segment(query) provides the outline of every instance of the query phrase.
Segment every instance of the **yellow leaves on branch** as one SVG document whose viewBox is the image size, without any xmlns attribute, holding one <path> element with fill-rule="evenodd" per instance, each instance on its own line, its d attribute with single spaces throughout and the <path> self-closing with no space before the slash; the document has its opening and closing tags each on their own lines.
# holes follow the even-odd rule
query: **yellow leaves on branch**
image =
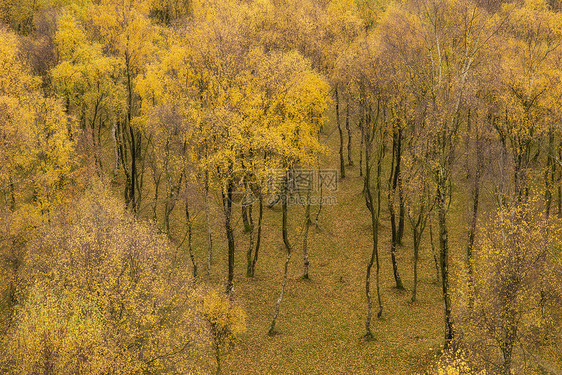
<svg viewBox="0 0 562 375">
<path fill-rule="evenodd" d="M 112 53 L 124 60 L 125 63 L 129 64 L 133 74 L 138 74 L 142 69 L 148 57 L 154 52 L 152 43 L 156 37 L 155 28 L 148 18 L 151 2 L 144 0 L 129 0 L 125 1 L 107 0 L 102 0 L 98 4 L 91 7 L 88 16 L 93 28 L 92 31 L 97 33 L 104 46 L 109 49 Z"/>
<path fill-rule="evenodd" d="M 109 354 L 104 346 L 103 328 L 99 310 L 96 301 L 84 300 L 83 296 L 69 296 L 66 292 L 59 297 L 50 289 L 34 287 L 28 296 L 28 301 L 24 308 L 16 310 L 18 329 L 11 337 L 12 341 L 12 347 L 9 353 L 14 363 L 10 370 L 15 374 L 26 374 L 33 373 L 42 368 L 48 368 L 57 373 L 86 373 L 97 374 L 102 373 L 105 367 L 104 358 Z"/>
<path fill-rule="evenodd" d="M 427 373 L 433 375 L 485 375 L 487 374 L 486 370 L 479 371 L 471 365 L 470 360 L 472 353 L 466 350 L 461 349 L 457 350 L 444 352 L 437 358 L 436 362 Z"/>
<path fill-rule="evenodd" d="M 36 86 L 34 77 L 30 75 L 17 56 L 17 38 L 8 32 L 0 31 L 0 51 L 6 52 L 0 55 L 0 66 L 5 67 L 0 72 L 0 132 L 2 136 L 0 151 L 0 186 L 4 195 L 13 194 L 12 206 L 16 203 L 28 203 L 39 206 L 42 211 L 48 210 L 51 204 L 56 203 L 61 197 L 58 192 L 70 178 L 71 171 L 75 164 L 74 145 L 70 138 L 73 132 L 72 125 L 59 102 L 53 99 L 43 97 Z"/>
<path fill-rule="evenodd" d="M 15 374 L 33 373 L 48 368 L 59 374 L 82 373 L 94 374 L 147 372 L 152 373 L 202 373 L 208 365 L 204 354 L 215 335 L 202 321 L 211 322 L 226 343 L 244 328 L 242 310 L 233 307 L 215 294 L 207 296 L 196 290 L 186 271 L 187 254 L 180 253 L 152 228 L 133 219 L 118 200 L 110 196 L 102 185 L 94 183 L 90 191 L 69 209 L 62 209 L 52 213 L 51 225 L 37 230 L 29 239 L 27 255 L 19 271 L 22 282 L 18 291 L 21 303 L 17 308 L 2 351 L 3 365 Z"/>
<path fill-rule="evenodd" d="M 295 51 L 289 52 L 266 51 L 261 47 L 252 46 L 252 42 L 241 38 L 247 19 L 242 17 L 245 13 L 238 14 L 231 9 L 223 19 L 217 19 L 212 14 L 208 14 L 187 31 L 176 34 L 168 51 L 163 54 L 160 61 L 150 66 L 138 81 L 136 89 L 142 101 L 141 107 L 147 124 L 152 130 L 156 125 L 154 113 L 170 113 L 181 122 L 178 136 L 186 141 L 189 149 L 182 157 L 198 161 L 198 168 L 209 171 L 219 185 L 231 176 L 229 171 L 256 167 L 254 173 L 258 170 L 265 170 L 264 162 L 270 169 L 284 164 L 309 163 L 320 149 L 317 138 L 319 127 L 324 120 L 324 112 L 327 106 L 328 85 L 322 77 L 313 71 L 308 61 Z M 210 11 L 222 7 L 208 5 Z"/>
<path fill-rule="evenodd" d="M 215 346 L 224 349 L 232 345 L 236 341 L 236 336 L 242 333 L 246 330 L 246 317 L 244 311 L 227 296 L 215 290 L 211 290 L 200 296 L 200 309 L 206 322 L 209 326 Z"/>
<path fill-rule="evenodd" d="M 38 81 L 31 76 L 26 70 L 22 62 L 18 56 L 18 40 L 15 35 L 0 28 L 0 96 L 4 97 L 8 96 L 13 97 L 18 97 L 27 91 L 32 90 L 38 85 Z"/>
<path fill-rule="evenodd" d="M 517 344 L 527 348 L 538 347 L 559 337 L 561 331 L 556 317 L 561 310 L 562 282 L 560 271 L 560 244 L 562 240 L 562 226 L 558 218 L 547 218 L 540 199 L 530 196 L 527 201 L 515 202 L 509 207 L 501 207 L 495 217 L 486 223 L 474 252 L 474 303 L 468 329 L 475 339 L 475 347 L 481 346 L 479 355 L 488 361 L 498 360 L 489 351 L 489 344 L 497 347 L 504 356 L 509 355 Z"/>
<path fill-rule="evenodd" d="M 64 13 L 59 19 L 57 31 L 55 38 L 61 61 L 51 72 L 54 89 L 67 100 L 70 106 L 77 106 L 82 116 L 83 125 L 95 120 L 103 115 L 116 118 L 125 112 L 125 91 L 118 79 L 121 67 L 118 58 L 106 56 L 102 53 L 102 45 L 88 41 L 85 33 L 77 19 L 69 13 Z"/>
<path fill-rule="evenodd" d="M 80 28 L 76 19 L 69 13 L 66 12 L 58 19 L 57 32 L 55 38 L 57 49 L 61 60 L 69 60 L 77 62 L 84 60 L 88 60 L 89 55 L 82 57 L 84 48 L 87 42 L 85 32 Z"/>
<path fill-rule="evenodd" d="M 539 0 L 525 1 L 525 6 L 504 5 L 506 23 L 505 32 L 498 35 L 497 49 L 499 64 L 495 79 L 499 84 L 494 94 L 499 118 L 504 120 L 498 125 L 515 143 L 514 147 L 523 147 L 531 138 L 545 133 L 551 123 L 558 115 L 557 104 L 560 97 L 560 84 L 562 77 L 560 62 L 562 52 L 559 41 L 562 36 L 562 14 L 550 11 L 545 1 Z"/>
</svg>

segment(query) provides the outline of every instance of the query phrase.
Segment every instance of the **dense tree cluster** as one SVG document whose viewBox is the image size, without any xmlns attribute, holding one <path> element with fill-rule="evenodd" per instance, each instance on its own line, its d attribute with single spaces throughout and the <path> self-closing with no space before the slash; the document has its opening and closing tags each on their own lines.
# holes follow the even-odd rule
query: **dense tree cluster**
<svg viewBox="0 0 562 375">
<path fill-rule="evenodd" d="M 556 0 L 479 1 L 473 0 L 163 0 L 21 0 L 0 0 L 0 370 L 9 373 L 177 373 L 221 371 L 221 357 L 246 327 L 235 289 L 236 255 L 247 242 L 245 273 L 249 278 L 258 274 L 265 206 L 281 205 L 277 234 L 285 252 L 282 282 L 268 333 L 273 336 L 288 282 L 288 266 L 299 240 L 304 254 L 304 279 L 309 279 L 308 226 L 331 227 L 331 222 L 320 224 L 322 205 L 312 210 L 308 201 L 303 218 L 288 208 L 290 176 L 293 170 L 319 168 L 330 146 L 326 132 L 336 131 L 339 179 L 357 169 L 363 184 L 362 194 L 372 243 L 364 267 L 363 299 L 366 304 L 363 339 L 375 339 L 384 322 L 373 328 L 373 315 L 385 317 L 385 292 L 381 287 L 381 268 L 390 266 L 397 290 L 411 289 L 410 304 L 419 300 L 418 267 L 422 243 L 430 242 L 443 304 L 444 355 L 431 367 L 437 373 L 451 371 L 503 373 L 524 372 L 537 366 L 549 370 L 539 356 L 560 344 L 562 297 L 561 231 L 562 203 L 562 4 Z M 218 292 L 209 277 L 224 242 L 225 285 Z M 412 243 L 413 270 L 405 269 L 396 255 Z M 453 206 L 466 210 L 463 225 L 451 226 Z M 269 181 L 272 171 L 281 172 L 281 182 L 272 193 Z M 240 241 L 235 227 L 242 220 L 247 241 Z M 451 241 L 452 231 L 462 227 L 461 241 Z M 382 249 L 389 250 L 391 265 L 381 262 Z M 452 272 L 452 253 L 464 261 Z M 413 286 L 405 285 L 402 274 L 413 273 Z"/>
</svg>

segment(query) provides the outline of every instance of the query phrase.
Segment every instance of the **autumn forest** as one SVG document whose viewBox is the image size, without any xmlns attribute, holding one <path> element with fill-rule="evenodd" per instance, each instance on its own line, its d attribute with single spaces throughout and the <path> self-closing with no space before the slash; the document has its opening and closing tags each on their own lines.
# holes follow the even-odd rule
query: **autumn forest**
<svg viewBox="0 0 562 375">
<path fill-rule="evenodd" d="M 562 368 L 562 3 L 558 0 L 0 0 L 0 374 L 561 374 Z"/>
</svg>

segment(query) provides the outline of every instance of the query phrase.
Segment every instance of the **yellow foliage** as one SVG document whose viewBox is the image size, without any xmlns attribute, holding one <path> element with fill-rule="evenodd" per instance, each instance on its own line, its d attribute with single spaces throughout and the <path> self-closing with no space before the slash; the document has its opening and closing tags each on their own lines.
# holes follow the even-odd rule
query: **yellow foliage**
<svg viewBox="0 0 562 375">
<path fill-rule="evenodd" d="M 558 105 L 562 75 L 559 62 L 561 54 L 560 43 L 562 36 L 562 17 L 560 13 L 550 11 L 545 1 L 539 0 L 525 1 L 525 6 L 505 6 L 504 9 L 507 26 L 505 32 L 497 35 L 495 44 L 500 65 L 495 68 L 490 98 L 498 121 L 497 127 L 505 137 L 510 140 L 515 158 L 527 159 L 526 151 L 533 140 L 546 134 L 552 122 L 557 120 L 559 114 Z"/>
<path fill-rule="evenodd" d="M 0 97 L 18 97 L 28 90 L 32 90 L 36 87 L 38 82 L 28 73 L 18 55 L 18 40 L 15 35 L 0 28 Z"/>
<path fill-rule="evenodd" d="M 2 348 L 5 368 L 11 373 L 34 373 L 48 368 L 58 374 L 83 373 L 97 374 L 149 372 L 184 373 L 192 371 L 199 372 L 207 366 L 204 353 L 210 339 L 208 331 L 201 323 L 202 316 L 197 308 L 198 294 L 184 269 L 187 259 L 151 228 L 135 221 L 118 201 L 106 193 L 104 188 L 94 182 L 93 188 L 71 208 L 53 213 L 51 224 L 38 230 L 27 245 L 27 255 L 19 273 L 23 281 L 18 292 L 20 302 Z M 233 332 L 238 332 L 238 326 L 234 325 Z"/>
<path fill-rule="evenodd" d="M 32 289 L 25 307 L 16 310 L 18 328 L 11 338 L 11 347 L 9 352 L 12 364 L 11 371 L 15 374 L 29 374 L 48 369 L 57 373 L 83 373 L 98 374 L 103 373 L 107 366 L 104 360 L 107 356 L 115 353 L 108 353 L 104 344 L 103 325 L 103 318 L 99 309 L 97 301 L 87 300 L 84 296 L 70 295 L 66 292 L 57 293 L 48 288 L 44 289 L 39 286 Z"/>
<path fill-rule="evenodd" d="M 0 56 L 0 63 L 5 69 L 0 70 L 0 132 L 2 139 L 0 146 L 0 185 L 5 197 L 10 196 L 11 210 L 15 209 L 16 203 L 29 204 L 36 207 L 43 213 L 48 212 L 52 204 L 59 202 L 61 198 L 59 191 L 71 177 L 71 172 L 75 164 L 74 143 L 70 138 L 73 131 L 73 123 L 68 118 L 59 102 L 50 98 L 44 98 L 35 85 L 35 79 L 27 71 L 18 58 L 16 52 L 16 37 L 8 33 L 0 30 L 0 51 L 6 52 Z"/>
<path fill-rule="evenodd" d="M 559 219 L 546 218 L 540 199 L 530 197 L 527 202 L 518 202 L 509 207 L 500 209 L 492 219 L 487 221 L 480 240 L 475 248 L 473 289 L 474 297 L 473 311 L 468 319 L 471 339 L 466 338 L 468 342 L 474 342 L 475 352 L 489 362 L 498 362 L 506 368 L 510 368 L 512 359 L 516 354 L 515 348 L 521 344 L 526 350 L 539 347 L 545 343 L 558 340 L 561 331 L 556 317 L 561 310 L 562 280 L 560 273 L 560 242 L 562 238 L 562 227 Z M 490 346 L 495 346 L 498 352 L 490 351 Z M 493 353 L 502 353 L 501 360 Z"/>
<path fill-rule="evenodd" d="M 225 295 L 215 290 L 211 290 L 200 296 L 200 309 L 207 323 L 209 324 L 215 345 L 222 348 L 226 348 L 234 343 L 237 335 L 245 332 L 246 328 L 245 313 L 238 305 L 233 302 Z"/>
<path fill-rule="evenodd" d="M 59 64 L 51 70 L 53 85 L 56 91 L 66 98 L 70 106 L 77 106 L 82 117 L 83 126 L 103 116 L 113 119 L 118 118 L 125 112 L 125 89 L 117 78 L 122 68 L 117 58 L 106 56 L 102 53 L 101 45 L 89 42 L 78 21 L 69 13 L 64 13 L 59 19 L 57 31 L 55 38 L 61 60 Z"/>
<path fill-rule="evenodd" d="M 198 169 L 208 171 L 219 186 L 232 177 L 231 173 L 236 170 L 251 169 L 252 173 L 262 173 L 268 168 L 277 168 L 297 163 L 310 164 L 320 148 L 317 138 L 318 130 L 324 119 L 329 87 L 323 78 L 313 71 L 309 62 L 296 52 L 284 53 L 274 52 L 266 53 L 260 48 L 251 48 L 239 39 L 238 31 L 227 23 L 213 24 L 213 32 L 208 31 L 210 21 L 202 20 L 193 32 L 178 35 L 159 64 L 152 65 L 139 80 L 136 89 L 142 100 L 142 108 L 148 125 L 161 150 L 169 145 L 168 139 L 172 131 L 189 145 L 189 149 L 179 156 L 185 160 L 198 160 Z M 173 127 L 163 128 L 158 116 L 165 113 L 176 119 Z M 155 152 L 162 155 L 167 152 Z"/>
<path fill-rule="evenodd" d="M 458 350 L 454 351 L 447 351 L 439 356 L 436 362 L 427 374 L 442 375 L 484 375 L 489 374 L 484 370 L 477 371 L 471 364 L 469 359 L 471 355 L 471 353 L 465 350 Z"/>
<path fill-rule="evenodd" d="M 147 61 L 155 51 L 153 43 L 156 39 L 156 30 L 148 18 L 151 4 L 146 0 L 133 0 L 127 1 L 103 0 L 89 8 L 88 20 L 99 35 L 101 44 L 110 50 L 120 61 L 133 77 L 142 71 Z"/>
</svg>

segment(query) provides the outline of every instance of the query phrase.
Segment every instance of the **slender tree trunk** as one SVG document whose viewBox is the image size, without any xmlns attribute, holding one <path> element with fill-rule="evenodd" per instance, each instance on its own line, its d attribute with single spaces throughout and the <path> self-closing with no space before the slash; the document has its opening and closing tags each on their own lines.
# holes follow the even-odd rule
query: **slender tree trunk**
<svg viewBox="0 0 562 375">
<path fill-rule="evenodd" d="M 181 188 L 184 175 L 183 173 L 181 174 L 177 185 L 174 185 L 168 170 L 168 168 L 166 165 L 166 171 L 168 182 L 168 193 L 165 205 L 164 218 L 164 223 L 166 234 L 170 237 L 170 218 L 171 214 L 175 208 Z"/>
<path fill-rule="evenodd" d="M 396 155 L 396 185 L 398 190 L 399 206 L 399 218 L 397 234 L 397 244 L 400 245 L 402 244 L 405 222 L 405 207 L 403 191 L 403 187 L 401 171 L 402 152 L 402 129 L 400 126 L 398 130 L 398 135 Z"/>
<path fill-rule="evenodd" d="M 502 353 L 504 360 L 502 367 L 502 374 L 507 375 L 511 375 L 514 373 L 511 371 L 512 363 L 511 365 L 512 359 L 512 348 L 508 349 L 503 349 L 502 347 Z"/>
<path fill-rule="evenodd" d="M 128 103 L 127 114 L 127 123 L 130 140 L 129 138 L 130 162 L 131 163 L 130 170 L 130 177 L 127 182 L 129 190 L 127 200 L 127 205 L 132 208 L 132 209 L 136 216 L 137 203 L 136 202 L 136 188 L 135 184 L 136 182 L 137 166 L 136 164 L 137 154 L 136 135 L 132 123 L 133 99 L 133 94 L 132 79 L 130 71 L 130 63 L 128 54 L 126 54 L 127 86 Z"/>
<path fill-rule="evenodd" d="M 220 346 L 217 344 L 215 344 L 215 357 L 217 365 L 216 373 L 214 374 L 219 375 L 220 375 L 221 371 L 221 365 L 220 350 Z"/>
<path fill-rule="evenodd" d="M 433 231 L 433 226 L 430 219 L 429 225 L 430 235 L 430 242 L 436 273 L 436 283 L 439 283 L 441 278 L 440 277 L 440 268 L 439 261 L 437 253 L 435 249 Z"/>
<path fill-rule="evenodd" d="M 129 168 L 128 159 L 128 148 L 124 146 L 129 143 L 128 138 L 128 133 L 125 128 L 126 123 L 117 122 L 117 129 L 119 142 L 118 143 L 119 155 L 125 178 L 124 195 L 126 206 L 130 208 L 131 197 L 130 199 L 130 194 L 131 176 Z"/>
<path fill-rule="evenodd" d="M 247 215 L 249 223 L 249 244 L 247 254 L 247 268 L 246 277 L 252 277 L 252 257 L 254 249 L 255 235 L 253 217 L 252 212 L 253 202 L 248 208 L 248 215 Z"/>
<path fill-rule="evenodd" d="M 391 247 L 390 251 L 391 255 L 391 261 L 393 270 L 393 274 L 395 281 L 395 287 L 400 290 L 405 290 L 399 274 L 396 256 L 397 240 L 397 231 L 395 219 L 395 215 L 394 210 L 392 204 L 390 204 L 389 209 L 391 213 Z"/>
<path fill-rule="evenodd" d="M 248 205 L 243 204 L 241 208 L 242 213 L 242 217 L 244 228 L 244 232 L 249 233 L 251 230 L 251 224 L 248 215 L 248 209 L 251 209 L 251 207 L 246 206 Z"/>
<path fill-rule="evenodd" d="M 562 186 L 558 186 L 558 208 L 557 213 L 559 218 L 562 217 Z"/>
<path fill-rule="evenodd" d="M 373 245 L 370 259 L 367 266 L 365 290 L 366 292 L 368 307 L 368 311 L 366 321 L 366 332 L 365 337 L 370 340 L 373 336 L 370 327 L 373 313 L 371 292 L 370 291 L 371 274 L 374 263 L 376 267 L 376 290 L 379 307 L 379 311 L 377 315 L 380 319 L 382 315 L 383 311 L 382 299 L 380 291 L 380 264 L 378 250 L 378 236 L 379 226 L 380 204 L 380 185 L 377 191 L 377 203 L 373 202 L 373 199 L 370 184 L 365 188 L 367 205 L 369 209 L 371 216 L 372 235 Z M 366 162 L 366 180 L 370 174 L 368 162 Z M 377 178 L 378 180 L 380 177 L 380 161 L 379 163 L 379 172 Z"/>
<path fill-rule="evenodd" d="M 188 251 L 192 264 L 193 268 L 193 277 L 196 278 L 198 273 L 198 270 L 196 261 L 193 253 L 192 242 L 192 222 L 189 209 L 189 204 L 187 195 L 186 193 L 185 202 L 185 212 L 187 229 Z"/>
<path fill-rule="evenodd" d="M 559 170 L 557 179 L 558 189 L 558 209 L 557 213 L 559 218 L 562 217 L 562 186 L 560 185 L 560 181 L 562 174 L 562 169 L 557 169 Z M 558 145 L 558 160 L 562 160 L 562 143 L 561 141 Z"/>
<path fill-rule="evenodd" d="M 472 293 L 473 279 L 473 251 L 475 240 L 479 203 L 479 172 L 477 172 L 475 184 L 472 195 L 472 211 L 470 224 L 468 236 L 467 255 L 467 263 L 469 294 L 469 306 L 472 307 L 473 299 Z"/>
<path fill-rule="evenodd" d="M 556 170 L 556 164 L 553 159 L 554 147 L 554 133 L 552 127 L 549 130 L 549 138 L 547 154 L 547 164 L 545 172 L 545 201 L 546 217 L 549 218 L 552 204 L 552 186 L 554 182 L 555 178 Z"/>
<path fill-rule="evenodd" d="M 117 140 L 117 122 L 115 119 L 113 122 L 112 129 L 111 133 L 112 137 L 114 152 L 114 166 L 113 175 L 115 176 L 117 172 L 117 171 L 120 167 L 120 163 L 121 159 Z"/>
<path fill-rule="evenodd" d="M 96 139 L 96 128 L 95 123 L 97 118 L 99 105 L 100 101 L 98 99 L 95 104 L 93 118 L 91 122 L 91 132 L 93 151 L 94 159 L 94 163 L 98 168 L 98 173 L 101 174 L 103 169 L 102 165 L 101 156 L 101 145 Z"/>
<path fill-rule="evenodd" d="M 324 183 L 320 179 L 318 188 L 320 193 L 319 198 L 319 202 L 318 209 L 315 216 L 315 220 L 314 222 L 316 230 L 320 230 L 319 218 L 322 210 L 323 204 L 323 187 Z M 317 154 L 316 159 L 317 170 L 320 170 L 320 158 Z M 318 133 L 318 140 L 320 143 L 320 136 Z"/>
<path fill-rule="evenodd" d="M 402 179 L 399 177 L 398 183 L 399 205 L 399 217 L 397 233 L 397 245 L 402 245 L 405 225 L 405 205 L 404 200 L 402 183 Z"/>
<path fill-rule="evenodd" d="M 159 190 L 161 179 L 161 173 L 159 174 L 155 169 L 153 173 L 154 183 L 154 202 L 152 206 L 153 214 L 153 218 L 154 222 L 157 222 L 157 210 L 159 194 Z"/>
<path fill-rule="evenodd" d="M 512 375 L 512 358 L 513 348 L 517 338 L 517 326 L 515 322 L 517 319 L 513 311 L 509 306 L 513 304 L 513 298 L 505 298 L 507 299 L 511 299 L 511 302 L 505 301 L 503 306 L 509 310 L 504 316 L 504 321 L 500 324 L 501 334 L 500 349 L 503 357 L 502 372 L 503 375 Z"/>
<path fill-rule="evenodd" d="M 287 219 L 288 213 L 287 204 L 288 200 L 287 193 L 287 181 L 284 182 L 283 193 L 281 198 L 282 208 L 282 234 L 283 242 L 287 252 L 287 257 L 284 265 L 284 269 L 283 278 L 280 295 L 276 302 L 275 310 L 274 314 L 268 333 L 268 335 L 272 336 L 276 333 L 275 329 L 276 321 L 278 317 L 285 290 L 288 278 L 288 268 L 290 260 L 292 253 L 292 248 L 289 242 L 288 236 Z"/>
<path fill-rule="evenodd" d="M 268 332 L 268 336 L 272 336 L 276 334 L 275 327 L 276 323 L 280 310 L 280 306 L 282 302 L 284 295 L 285 288 L 287 283 L 288 275 L 288 267 L 292 253 L 288 253 L 284 265 L 284 272 L 283 279 L 281 287 L 281 291 L 276 303 L 274 315 L 270 326 Z"/>
<path fill-rule="evenodd" d="M 375 180 L 375 185 L 376 203 L 373 197 L 371 182 L 371 149 L 374 137 L 370 132 L 374 130 L 363 132 L 366 138 L 365 142 L 365 162 L 364 191 L 367 208 L 370 210 L 373 246 L 370 259 L 367 265 L 365 287 L 368 309 L 365 324 L 366 333 L 364 337 L 368 340 L 374 338 L 370 327 L 371 323 L 373 311 L 373 306 L 370 288 L 372 267 L 376 264 L 376 288 L 379 307 L 378 318 L 382 316 L 383 310 L 382 299 L 380 291 L 380 263 L 378 251 L 378 237 L 380 216 L 381 186 L 381 170 L 383 155 L 383 149 L 384 145 L 377 145 L 382 148 L 378 152 L 376 163 L 377 166 Z M 365 126 L 371 126 L 368 117 L 366 113 Z M 380 111 L 380 107 L 377 113 L 377 118 Z"/>
<path fill-rule="evenodd" d="M 349 99 L 346 102 L 346 128 L 348 137 L 347 148 L 348 165 L 352 166 L 354 165 L 352 157 L 352 135 L 351 131 L 350 126 Z"/>
<path fill-rule="evenodd" d="M 310 198 L 311 200 L 311 190 L 309 189 L 307 193 L 307 199 L 305 211 L 305 217 L 303 239 L 303 256 L 304 260 L 303 265 L 303 279 L 309 280 L 309 267 L 310 261 L 309 263 L 308 246 L 308 238 L 309 228 L 312 222 L 310 217 L 311 205 Z"/>
<path fill-rule="evenodd" d="M 414 256 L 413 273 L 413 287 L 411 301 L 413 304 L 417 298 L 418 276 L 419 253 L 422 236 L 426 226 L 428 218 L 430 212 L 426 211 L 426 204 L 429 204 L 427 198 L 429 198 L 428 194 L 428 190 L 424 187 L 423 193 L 422 193 L 420 198 L 421 202 L 419 206 L 419 210 L 415 217 L 409 216 L 410 223 L 412 228 Z"/>
<path fill-rule="evenodd" d="M 335 90 L 336 108 L 335 107 L 336 113 L 336 121 L 339 134 L 339 147 L 340 169 L 340 178 L 345 178 L 345 173 L 344 150 L 344 146 L 343 133 L 340 119 L 339 110 L 339 97 L 338 88 L 336 84 Z"/>
<path fill-rule="evenodd" d="M 445 189 L 447 189 L 447 182 L 445 178 L 440 177 L 438 196 L 438 204 L 439 214 L 438 212 L 440 253 L 442 289 L 444 304 L 445 328 L 445 339 L 444 348 L 448 350 L 454 338 L 451 301 L 449 279 L 449 253 L 448 230 L 446 219 L 447 209 L 446 194 Z"/>
<path fill-rule="evenodd" d="M 405 290 L 399 274 L 396 256 L 396 250 L 398 242 L 398 231 L 396 223 L 395 205 L 396 197 L 397 197 L 398 179 L 400 171 L 399 165 L 398 142 L 399 135 L 397 129 L 394 129 L 393 134 L 393 147 L 391 169 L 388 185 L 388 206 L 390 215 L 391 229 L 391 246 L 390 251 L 391 255 L 391 259 L 396 288 L 400 290 Z"/>
<path fill-rule="evenodd" d="M 261 241 L 262 226 L 263 210 L 263 197 L 261 193 L 260 192 L 259 201 L 259 208 L 258 223 L 256 243 L 253 258 L 251 265 L 250 273 L 250 277 L 253 277 L 255 274 L 255 270 L 258 259 L 258 257 Z"/>
<path fill-rule="evenodd" d="M 515 196 L 517 197 L 517 201 L 520 202 L 522 201 L 524 195 L 525 185 L 524 180 L 523 161 L 524 157 L 522 153 L 524 151 L 517 151 L 520 147 L 517 145 L 513 145 L 513 147 L 516 151 L 516 155 L 514 155 L 514 186 Z"/>
<path fill-rule="evenodd" d="M 102 121 L 102 117 L 98 115 L 97 139 L 97 144 L 99 149 L 100 161 L 100 168 L 101 166 L 101 155 L 103 151 L 101 135 L 101 131 L 104 126 L 104 121 Z"/>
<path fill-rule="evenodd" d="M 364 128 L 362 124 L 360 125 L 361 137 L 360 143 L 359 166 L 359 176 L 363 176 L 363 161 L 364 141 Z"/>
<path fill-rule="evenodd" d="M 468 236 L 467 253 L 468 289 L 469 287 L 469 307 L 472 308 L 473 304 L 473 295 L 472 291 L 473 287 L 473 253 L 477 223 L 480 189 L 480 183 L 482 164 L 482 153 L 478 129 L 476 129 L 476 167 L 472 191 L 472 208 L 471 217 Z"/>
<path fill-rule="evenodd" d="M 172 193 L 169 190 L 164 209 L 164 229 L 167 236 L 170 236 L 170 216 L 175 207 L 175 200 Z"/>
<path fill-rule="evenodd" d="M 323 184 L 320 184 L 319 189 L 320 196 L 319 203 L 318 211 L 316 212 L 315 219 L 315 226 L 318 230 L 320 228 L 319 221 L 319 219 L 323 205 Z"/>
<path fill-rule="evenodd" d="M 129 122 L 129 129 L 131 140 L 131 145 L 130 149 L 131 157 L 131 175 L 129 189 L 129 200 L 130 206 L 136 214 L 136 186 L 135 186 L 137 170 L 136 163 L 137 154 L 136 153 L 136 147 L 134 130 L 131 124 Z"/>
<path fill-rule="evenodd" d="M 205 172 L 204 200 L 207 232 L 207 260 L 206 264 L 207 272 L 207 280 L 211 279 L 210 278 L 213 249 L 212 232 L 210 216 L 210 208 L 208 196 L 209 194 L 209 189 L 208 172 Z"/>
<path fill-rule="evenodd" d="M 234 280 L 234 264 L 235 246 L 234 233 L 231 222 L 232 216 L 232 202 L 233 184 L 231 179 L 229 178 L 227 182 L 226 191 L 223 191 L 223 204 L 225 219 L 225 228 L 228 245 L 228 276 L 226 288 L 226 293 L 231 295 L 234 289 L 233 278 Z"/>
<path fill-rule="evenodd" d="M 136 186 L 136 198 L 135 200 L 137 213 L 140 209 L 142 200 L 143 185 L 145 168 L 145 164 L 146 154 L 148 149 L 146 146 L 144 149 L 144 153 L 143 155 L 142 140 L 142 136 L 141 132 L 136 132 L 137 136 L 137 141 L 136 143 L 138 159 L 137 161 Z"/>
<path fill-rule="evenodd" d="M 9 179 L 10 183 L 9 182 L 10 191 L 9 206 L 11 211 L 14 212 L 16 209 L 15 187 L 14 185 L 15 185 L 11 176 L 10 177 Z"/>
<path fill-rule="evenodd" d="M 413 227 L 413 236 L 414 258 L 414 263 L 413 267 L 414 271 L 414 276 L 413 289 L 412 293 L 411 302 L 415 302 L 417 297 L 417 291 L 418 275 L 417 268 L 418 270 L 419 251 L 419 247 L 421 238 L 421 234 L 419 233 L 417 228 Z"/>
<path fill-rule="evenodd" d="M 118 142 L 119 155 L 120 159 L 120 164 L 123 170 L 125 177 L 124 196 L 127 207 L 129 207 L 130 201 L 129 195 L 130 189 L 130 180 L 129 161 L 128 148 L 125 146 L 128 145 L 128 133 L 125 128 L 126 126 L 126 122 L 117 122 Z"/>
</svg>

